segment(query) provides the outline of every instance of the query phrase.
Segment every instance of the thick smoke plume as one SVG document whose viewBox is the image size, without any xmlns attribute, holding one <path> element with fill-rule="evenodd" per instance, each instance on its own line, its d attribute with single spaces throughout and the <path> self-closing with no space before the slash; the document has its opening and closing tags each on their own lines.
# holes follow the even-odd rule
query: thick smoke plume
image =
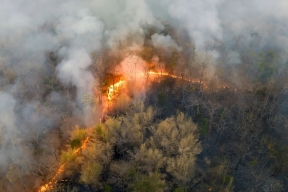
<svg viewBox="0 0 288 192">
<path fill-rule="evenodd" d="M 79 1 L 73 0 L 39 0 L 35 1 L 29 0 L 0 0 L 0 135 L 0 171 L 7 171 L 12 163 L 23 169 L 23 175 L 30 169 L 25 162 L 33 162 L 33 151 L 35 147 L 35 142 L 43 148 L 49 148 L 45 145 L 45 136 L 60 127 L 63 132 L 69 131 L 69 127 L 76 124 L 87 126 L 92 125 L 100 119 L 101 106 L 94 102 L 94 110 L 83 102 L 83 98 L 94 94 L 94 88 L 98 83 L 100 77 L 90 69 L 94 60 L 91 53 L 99 53 L 103 50 L 109 51 L 114 54 L 124 55 L 134 51 L 140 51 L 146 43 L 148 38 L 156 49 L 161 48 L 168 54 L 174 51 L 181 52 L 187 51 L 184 43 L 192 43 L 198 52 L 195 58 L 200 62 L 208 58 L 209 70 L 206 74 L 213 78 L 215 72 L 214 65 L 221 61 L 230 68 L 246 61 L 242 54 L 248 49 L 261 50 L 277 49 L 281 55 L 278 62 L 283 63 L 287 61 L 288 34 L 287 15 L 288 2 L 284 0 L 276 0 L 270 3 L 257 0 L 246 0 L 242 1 L 230 0 L 157 0 L 83 0 Z M 230 69 L 227 73 L 239 87 L 242 83 L 240 74 L 233 74 Z"/>
</svg>

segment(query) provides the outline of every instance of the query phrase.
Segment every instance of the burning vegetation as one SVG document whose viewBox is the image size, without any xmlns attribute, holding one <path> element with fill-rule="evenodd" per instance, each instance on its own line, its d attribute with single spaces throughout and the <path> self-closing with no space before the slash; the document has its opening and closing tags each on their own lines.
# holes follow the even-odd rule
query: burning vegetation
<svg viewBox="0 0 288 192">
<path fill-rule="evenodd" d="M 0 191 L 14 192 L 22 191 L 27 192 L 98 191 L 111 192 L 132 191 L 136 192 L 169 191 L 181 192 L 190 191 L 200 192 L 205 191 L 287 191 L 288 181 L 288 118 L 288 82 L 286 77 L 288 72 L 288 42 L 287 17 L 286 2 L 279 0 L 275 2 L 259 4 L 257 0 L 248 1 L 208 0 L 199 1 L 183 0 L 176 1 L 128 0 L 112 1 L 108 0 L 58 1 L 54 0 L 23 3 L 21 0 L 9 1 L 4 0 L 0 7 Z"/>
<path fill-rule="evenodd" d="M 275 162 L 270 155 L 271 150 L 276 150 L 269 137 L 273 130 L 262 132 L 263 136 L 259 135 L 262 129 L 256 123 L 262 122 L 266 113 L 270 114 L 275 108 L 277 98 L 286 92 L 279 92 L 280 95 L 266 95 L 268 90 L 275 94 L 279 90 L 270 84 L 261 83 L 262 88 L 239 88 L 232 84 L 211 83 L 201 75 L 196 79 L 190 79 L 184 76 L 168 73 L 169 68 L 161 68 L 161 72 L 151 71 L 159 63 L 153 64 L 146 63 L 140 56 L 130 55 L 112 69 L 116 73 L 115 77 L 109 72 L 104 75 L 109 83 L 95 91 L 94 99 L 102 104 L 103 108 L 100 123 L 90 128 L 76 129 L 70 139 L 70 145 L 62 155 L 71 154 L 61 165 L 52 179 L 41 187 L 39 191 L 80 190 L 122 191 L 149 191 L 176 190 L 184 191 L 188 190 L 205 191 L 230 191 L 234 189 L 232 172 L 237 172 L 245 161 L 248 167 L 242 167 L 243 171 L 247 168 L 253 169 L 254 165 L 249 163 L 257 163 L 258 159 L 249 160 L 245 155 L 261 155 L 250 146 L 267 147 L 265 165 L 268 161 Z M 221 150 L 230 150 L 234 148 L 242 152 L 237 156 L 228 153 L 226 157 L 230 160 L 220 159 Z M 237 136 L 249 126 L 244 138 Z M 244 97 L 255 103 L 252 105 L 243 101 Z M 225 141 L 239 146 L 227 147 Z M 146 97 L 135 102 L 143 93 Z M 247 142 L 243 148 L 238 143 Z M 234 137 L 228 139 L 226 134 Z M 130 71 L 125 70 L 128 64 Z M 204 180 L 212 178 L 212 182 Z M 228 127 L 235 132 L 233 135 Z M 195 183 L 192 178 L 198 178 Z M 254 133 L 259 136 L 256 140 Z M 202 152 L 205 145 L 206 151 Z M 209 156 L 214 158 L 208 160 Z M 245 124 L 245 128 L 240 127 Z M 177 112 L 179 110 L 185 113 Z M 231 125 L 227 125 L 229 121 Z M 203 183 L 199 183 L 200 179 Z"/>
</svg>

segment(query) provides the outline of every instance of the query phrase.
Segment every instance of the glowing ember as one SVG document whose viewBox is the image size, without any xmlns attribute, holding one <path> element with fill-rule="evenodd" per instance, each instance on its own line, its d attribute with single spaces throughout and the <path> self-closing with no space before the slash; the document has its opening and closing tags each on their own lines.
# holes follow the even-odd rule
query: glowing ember
<svg viewBox="0 0 288 192">
<path fill-rule="evenodd" d="M 60 166 L 55 175 L 51 180 L 51 181 L 41 186 L 40 190 L 37 192 L 44 192 L 52 189 L 53 187 L 57 182 L 57 178 L 64 170 L 65 165 L 69 162 L 68 161 L 64 163 Z M 89 141 L 89 137 L 87 137 L 84 141 L 81 147 L 80 147 L 74 151 L 73 150 L 73 154 L 76 154 L 81 150 L 85 148 L 88 141 Z"/>
</svg>

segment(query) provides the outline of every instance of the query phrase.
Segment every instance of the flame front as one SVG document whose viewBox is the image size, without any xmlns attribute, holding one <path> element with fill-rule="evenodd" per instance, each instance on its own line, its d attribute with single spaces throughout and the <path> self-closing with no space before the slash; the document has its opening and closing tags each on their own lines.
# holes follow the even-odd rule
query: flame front
<svg viewBox="0 0 288 192">
<path fill-rule="evenodd" d="M 206 86 L 204 83 L 199 80 L 194 79 L 190 79 L 179 76 L 178 76 L 171 74 L 170 74 L 166 72 L 157 72 L 152 71 L 148 72 L 149 75 L 153 75 L 166 76 L 177 79 L 182 79 L 182 80 L 194 83 L 198 83 L 202 84 Z"/>
<path fill-rule="evenodd" d="M 109 86 L 108 85 L 107 92 L 107 100 L 104 104 L 102 113 L 102 117 L 100 119 L 100 123 L 104 117 L 107 113 L 110 105 L 111 106 L 112 106 L 112 102 L 116 97 L 119 90 L 124 85 L 126 81 L 125 80 L 121 80 Z M 150 71 L 148 72 L 142 72 L 134 75 L 137 77 L 150 76 L 157 76 L 161 77 L 164 76 L 176 79 L 181 79 L 181 80 L 193 83 L 201 84 L 205 90 L 208 87 L 205 82 L 202 81 L 198 79 L 191 79 L 180 76 L 174 75 L 166 72 L 162 72 Z M 229 88 L 229 86 L 224 84 L 217 87 L 219 89 L 224 88 Z"/>
<path fill-rule="evenodd" d="M 64 163 L 59 167 L 59 168 L 54 176 L 51 180 L 51 181 L 41 186 L 39 191 L 37 192 L 44 192 L 52 189 L 53 187 L 57 182 L 57 178 L 64 170 L 65 165 L 69 162 L 68 161 Z M 78 154 L 79 151 L 85 148 L 88 141 L 89 141 L 89 137 L 87 137 L 84 141 L 82 145 L 72 153 L 74 154 Z"/>
<path fill-rule="evenodd" d="M 205 82 L 202 81 L 198 79 L 191 79 L 180 76 L 175 75 L 167 73 L 168 72 L 157 72 L 151 71 L 147 73 L 150 75 L 166 76 L 176 79 L 180 79 L 188 82 L 201 84 L 205 90 L 208 87 Z M 225 84 L 221 85 L 220 85 L 216 88 L 220 89 L 222 88 L 226 89 L 224 88 L 229 88 L 229 86 Z M 236 92 L 236 89 L 235 90 Z"/>
<path fill-rule="evenodd" d="M 105 116 L 108 111 L 109 105 L 115 98 L 120 88 L 125 85 L 125 80 L 121 80 L 107 87 L 107 100 L 104 104 L 102 114 L 100 121 L 101 122 L 103 117 Z M 160 72 L 151 71 L 144 73 L 144 72 L 136 74 L 136 76 L 143 76 L 141 77 L 148 75 L 156 75 L 161 77 L 164 76 L 170 77 L 176 79 L 180 79 L 188 82 L 202 84 L 203 88 L 207 88 L 207 85 L 203 82 L 199 80 L 195 79 L 190 79 L 175 75 L 167 73 L 168 72 Z M 64 171 L 65 165 L 69 162 L 67 161 L 61 165 L 55 175 L 51 180 L 51 181 L 46 184 L 43 185 L 38 192 L 44 192 L 52 189 L 53 187 L 57 182 L 57 177 Z M 80 150 L 85 148 L 86 144 L 89 140 L 88 136 L 84 142 L 83 142 L 82 146 L 77 149 L 72 153 L 77 154 Z M 217 87 L 220 89 L 221 88 L 230 88 L 226 85 L 222 85 Z"/>
</svg>

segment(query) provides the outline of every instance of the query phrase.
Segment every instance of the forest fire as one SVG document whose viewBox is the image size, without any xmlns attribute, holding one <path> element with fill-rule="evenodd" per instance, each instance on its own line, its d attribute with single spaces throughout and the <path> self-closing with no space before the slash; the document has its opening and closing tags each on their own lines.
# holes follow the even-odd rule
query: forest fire
<svg viewBox="0 0 288 192">
<path fill-rule="evenodd" d="M 207 88 L 207 85 L 203 82 L 202 82 L 199 80 L 186 78 L 184 77 L 171 74 L 170 74 L 166 72 L 157 72 L 151 71 L 147 73 L 150 75 L 154 75 L 163 76 L 167 76 L 175 79 L 179 79 L 193 83 L 197 83 L 202 84 L 204 88 Z"/>
<path fill-rule="evenodd" d="M 123 88 L 124 85 L 126 81 L 124 80 L 119 80 L 119 81 L 111 85 L 107 88 L 107 100 L 108 101 L 104 102 L 104 106 L 102 112 L 102 117 L 100 118 L 100 122 L 101 122 L 108 111 L 109 109 L 109 105 L 111 108 L 113 100 L 115 100 L 118 92 L 121 87 Z M 175 75 L 167 72 L 162 72 L 151 71 L 147 72 L 142 72 L 134 75 L 137 77 L 149 76 L 166 77 L 164 76 L 169 77 L 175 79 L 183 80 L 184 81 L 202 85 L 203 89 L 207 89 L 208 87 L 206 83 L 200 80 L 196 79 L 191 79 L 180 76 Z M 225 85 L 220 85 L 216 88 L 218 89 L 222 89 L 229 88 L 229 86 L 224 84 Z"/>
<path fill-rule="evenodd" d="M 200 84 L 202 85 L 204 89 L 207 89 L 208 87 L 206 83 L 200 80 L 196 79 L 191 79 L 180 76 L 175 75 L 167 73 L 168 72 L 157 72 L 151 71 L 147 73 L 150 75 L 167 76 L 171 78 L 184 80 L 185 81 L 193 83 Z M 229 86 L 225 84 L 223 85 L 221 85 L 217 86 L 217 89 L 222 89 L 229 88 Z"/>
<path fill-rule="evenodd" d="M 62 173 L 63 173 L 65 165 L 69 162 L 68 161 L 64 163 L 59 167 L 59 168 L 54 176 L 51 180 L 51 181 L 41 186 L 39 191 L 37 192 L 45 192 L 52 189 L 53 187 L 57 182 L 57 177 Z M 72 153 L 74 154 L 78 154 L 81 150 L 85 149 L 86 145 L 89 140 L 89 137 L 87 137 L 84 141 L 82 145 Z"/>
<path fill-rule="evenodd" d="M 0 9 L 0 192 L 112 191 L 152 191 L 260 191 L 288 191 L 288 94 L 288 22 L 288 0 L 265 1 L 253 0 L 240 1 L 234 0 L 208 0 L 204 1 L 190 0 L 172 1 L 134 0 L 92 0 L 76 1 L 43 0 L 26 3 L 22 0 L 2 0 Z"/>
<path fill-rule="evenodd" d="M 108 101 L 111 101 L 113 98 L 118 89 L 125 83 L 123 82 L 125 81 L 121 80 L 120 81 L 114 84 L 115 85 L 110 85 L 108 88 L 108 93 L 107 97 Z"/>
<path fill-rule="evenodd" d="M 112 106 L 113 102 L 116 98 L 121 88 L 124 88 L 126 81 L 122 79 L 117 82 L 113 84 L 108 86 L 107 91 L 107 98 L 104 104 L 102 112 L 102 117 L 100 118 L 100 122 L 102 122 L 104 117 L 107 113 L 110 107 Z M 165 72 L 160 72 L 150 71 L 145 73 L 143 72 L 136 74 L 137 77 L 149 76 L 153 76 L 162 77 L 164 76 L 189 82 L 199 84 L 201 84 L 205 90 L 208 86 L 202 81 L 195 79 L 191 79 L 180 76 L 175 75 Z M 63 173 L 65 166 L 68 162 L 68 161 L 61 165 L 55 175 L 51 180 L 51 181 L 41 186 L 40 190 L 37 192 L 44 192 L 53 189 L 54 186 L 57 182 L 57 177 L 62 173 Z M 89 140 L 88 136 L 83 143 L 82 146 L 77 149 L 72 153 L 74 154 L 78 154 L 80 150 L 84 149 L 86 145 Z M 217 89 L 224 88 L 230 88 L 226 85 L 222 85 L 217 87 L 219 88 Z"/>
<path fill-rule="evenodd" d="M 112 106 L 113 101 L 115 100 L 117 95 L 118 95 L 119 89 L 124 87 L 126 81 L 124 80 L 119 80 L 119 81 L 115 83 L 108 86 L 107 91 L 107 99 L 108 100 L 104 101 L 104 104 L 102 112 L 102 117 L 100 118 L 100 122 L 101 122 L 111 106 Z M 135 76 L 136 76 L 135 80 L 137 81 L 137 80 L 140 76 L 140 79 L 144 77 L 142 76 L 153 76 L 164 77 L 164 76 L 176 79 L 181 79 L 188 82 L 202 84 L 205 89 L 207 87 L 205 83 L 201 82 L 200 80 L 190 79 L 179 76 L 178 76 L 164 72 L 148 71 L 150 72 L 144 72 L 136 73 Z"/>
</svg>

